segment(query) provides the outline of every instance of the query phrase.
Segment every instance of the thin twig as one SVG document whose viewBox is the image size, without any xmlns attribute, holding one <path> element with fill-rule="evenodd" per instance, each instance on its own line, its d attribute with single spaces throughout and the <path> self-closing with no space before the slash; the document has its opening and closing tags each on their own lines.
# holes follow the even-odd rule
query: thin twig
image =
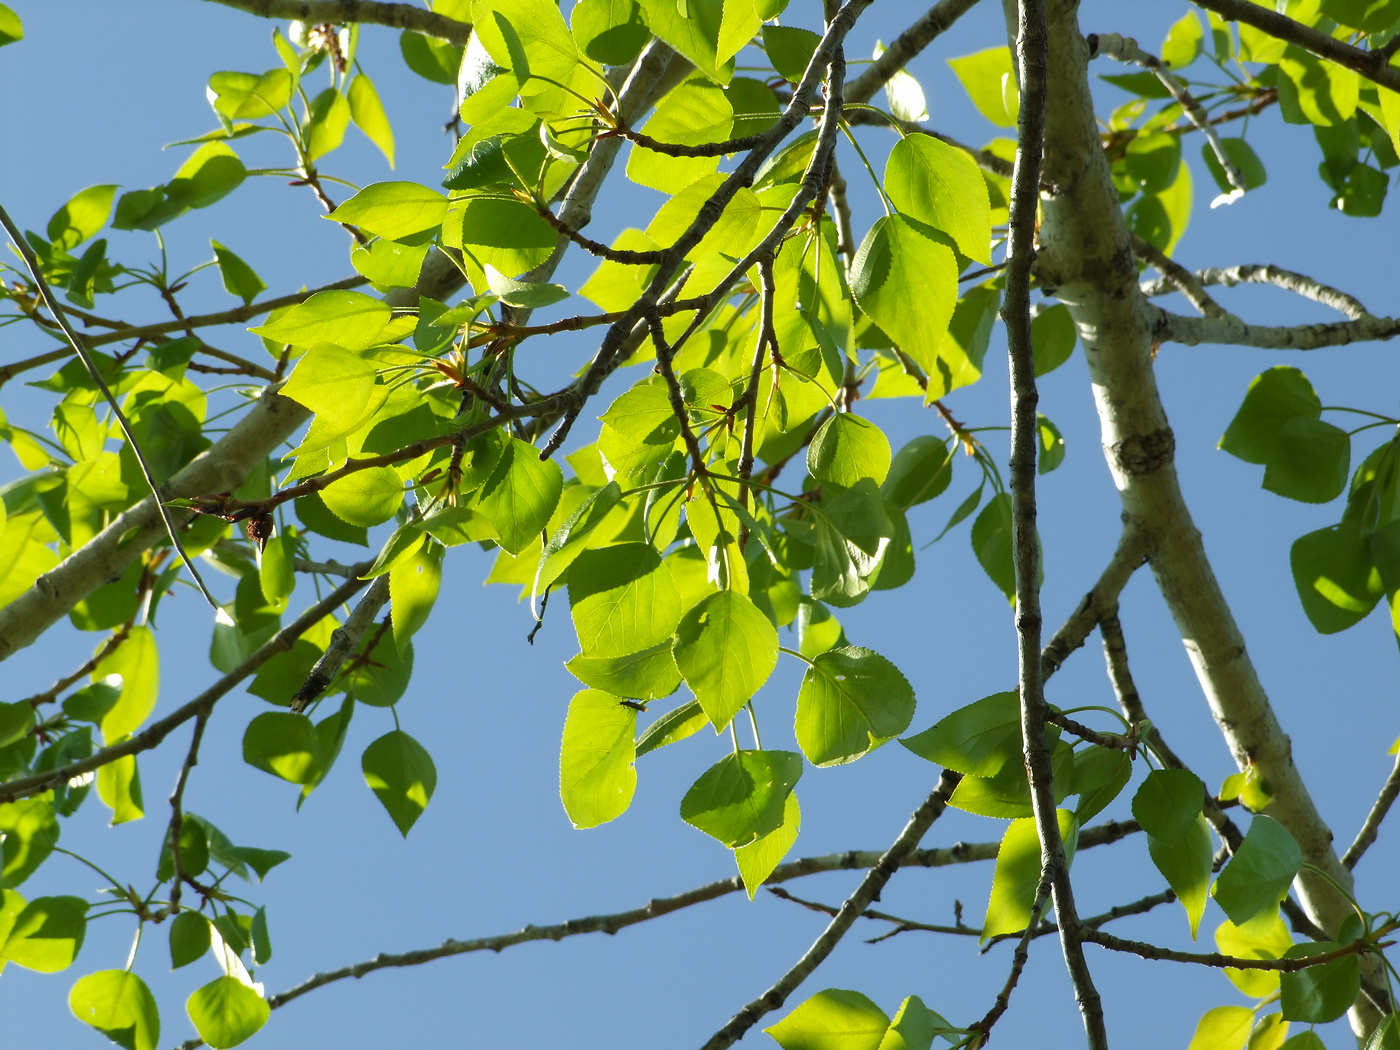
<svg viewBox="0 0 1400 1050">
<path fill-rule="evenodd" d="M 764 1016 L 783 1005 L 788 997 L 831 952 L 858 917 L 879 894 L 895 871 L 946 807 L 946 803 L 960 779 L 959 775 L 945 770 L 934 790 L 913 814 L 900 835 L 841 906 L 838 912 L 804 955 L 761 995 L 746 1005 L 704 1045 L 703 1050 L 724 1050 L 738 1040 Z"/>
<path fill-rule="evenodd" d="M 1198 278 L 1159 249 L 1136 234 L 1132 234 L 1133 253 L 1160 272 L 1163 280 L 1174 290 L 1182 294 L 1202 314 L 1209 317 L 1222 317 L 1228 314 L 1204 289 Z"/>
<path fill-rule="evenodd" d="M 1249 0 L 1198 0 L 1200 6 L 1230 20 L 1248 24 L 1278 39 L 1289 42 L 1357 73 L 1392 91 L 1400 92 L 1400 70 L 1388 65 L 1388 55 L 1382 50 L 1370 51 L 1352 46 Z"/>
<path fill-rule="evenodd" d="M 0 205 L 0 222 L 23 260 L 40 295 L 70 344 L 85 366 L 92 380 L 108 403 L 122 430 L 152 494 L 158 511 L 172 545 L 210 607 L 217 610 L 219 606 L 207 587 L 179 538 L 178 530 L 164 503 L 160 486 L 130 423 L 100 371 L 83 339 L 69 323 L 63 308 L 44 277 L 40 266 L 31 248 L 4 208 Z"/>
<path fill-rule="evenodd" d="M 1243 175 L 1226 152 L 1215 128 L 1205 110 L 1176 77 L 1169 73 L 1158 58 L 1140 49 L 1134 39 L 1116 34 L 1091 34 L 1087 37 L 1091 58 L 1101 54 L 1122 63 L 1136 65 L 1152 72 L 1181 107 L 1193 124 L 1204 134 L 1235 195 L 1242 195 L 1248 191 Z"/>
<path fill-rule="evenodd" d="M 1039 927 L 1043 925 L 1040 920 L 1049 901 L 1052 888 L 1049 869 L 1042 872 L 1031 909 L 1029 923 L 1019 938 L 1008 975 L 992 1006 L 982 1019 L 968 1027 L 982 1034 L 982 1042 L 985 1042 L 990 1031 L 1009 1007 L 1010 999 L 1029 959 L 1029 946 Z"/>
<path fill-rule="evenodd" d="M 98 769 L 128 755 L 134 755 L 154 748 L 175 728 L 209 710 L 224 696 L 276 654 L 287 651 L 300 636 L 365 586 L 367 581 L 352 578 L 257 649 L 239 665 L 186 704 L 122 742 L 102 749 L 83 759 L 49 770 L 0 784 L 0 804 L 34 795 Z M 367 562 L 361 572 L 369 569 Z"/>
<path fill-rule="evenodd" d="M 135 338 L 146 338 L 183 330 L 186 326 L 197 328 L 241 323 L 284 306 L 297 305 L 319 292 L 351 289 L 368 284 L 368 278 L 354 276 L 315 288 L 285 295 L 211 314 L 193 315 L 181 320 L 144 325 L 123 325 L 104 335 L 86 339 L 88 347 L 96 347 Z"/>
<path fill-rule="evenodd" d="M 1084 929 L 1082 938 L 1114 951 L 1133 954 L 1145 959 L 1178 962 L 1218 968 L 1288 972 L 1296 972 L 1353 955 L 1363 955 L 1377 950 L 1373 939 L 1362 938 L 1332 950 L 1313 955 L 1289 959 L 1263 959 L 1232 956 L 1219 953 L 1195 953 L 1178 951 L 1147 943 L 1118 937 L 1096 929 Z M 1395 928 L 1392 923 L 1377 933 L 1385 933 Z"/>
<path fill-rule="evenodd" d="M 1355 839 L 1342 858 L 1341 863 L 1348 869 L 1352 869 L 1376 839 L 1380 826 L 1400 792 L 1400 757 L 1398 757 L 1392 770 Z"/>
<path fill-rule="evenodd" d="M 844 94 L 848 102 L 867 102 L 900 70 L 976 4 L 977 0 L 940 0 L 930 7 L 928 11 L 892 41 L 884 52 L 847 86 Z"/>
<path fill-rule="evenodd" d="M 1365 306 L 1353 296 L 1301 274 L 1272 265 L 1245 264 L 1226 268 L 1208 268 L 1197 271 L 1192 275 L 1195 282 L 1204 287 L 1218 284 L 1232 287 L 1240 283 L 1255 283 L 1268 284 L 1289 291 L 1336 310 L 1355 321 L 1372 316 Z M 1163 280 L 1142 282 L 1142 292 L 1149 297 L 1158 296 L 1175 289 L 1175 285 L 1165 278 Z"/>
<path fill-rule="evenodd" d="M 207 709 L 197 714 L 190 744 L 175 787 L 168 799 L 172 812 L 167 832 L 171 851 L 173 871 L 166 915 L 178 912 L 182 886 L 185 881 L 194 882 L 184 869 L 180 843 L 184 818 L 183 797 L 191 770 L 197 764 L 199 751 L 211 711 Z M 195 883 L 196 890 L 204 892 L 205 888 Z"/>
</svg>

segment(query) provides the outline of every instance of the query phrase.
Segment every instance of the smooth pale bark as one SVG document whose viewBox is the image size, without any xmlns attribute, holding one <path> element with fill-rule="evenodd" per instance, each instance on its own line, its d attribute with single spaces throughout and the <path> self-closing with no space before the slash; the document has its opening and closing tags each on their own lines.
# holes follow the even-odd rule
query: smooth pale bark
<svg viewBox="0 0 1400 1050">
<path fill-rule="evenodd" d="M 1174 439 L 1156 386 L 1152 363 L 1157 315 L 1141 293 L 1132 245 L 1096 126 L 1087 73 L 1089 49 L 1078 24 L 1076 3 L 1054 0 L 1049 5 L 1049 58 L 1046 147 L 1042 186 L 1042 220 L 1037 273 L 1043 289 L 1069 306 L 1084 346 L 1100 420 L 1103 448 L 1120 495 L 1126 523 L 1147 537 L 1150 562 L 1213 714 L 1241 770 L 1252 764 L 1274 793 L 1267 811 L 1296 838 L 1305 859 L 1348 888 L 1353 880 L 1333 849 L 1331 832 L 1322 819 L 1292 759 L 1290 742 L 1279 724 L 1214 573 L 1182 495 L 1174 465 Z M 1333 935 L 1351 910 L 1345 899 L 1321 878 L 1304 874 L 1295 883 L 1302 905 L 1318 925 Z M 1373 1029 L 1380 1016 L 1364 1001 L 1352 1010 L 1353 1027 L 1359 1032 Z"/>
</svg>

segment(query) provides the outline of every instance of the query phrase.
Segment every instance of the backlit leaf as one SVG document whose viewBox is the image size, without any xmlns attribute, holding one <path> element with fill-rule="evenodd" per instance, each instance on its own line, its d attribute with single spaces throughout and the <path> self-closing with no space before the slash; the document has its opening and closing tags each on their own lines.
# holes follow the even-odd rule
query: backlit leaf
<svg viewBox="0 0 1400 1050">
<path fill-rule="evenodd" d="M 916 702 L 912 687 L 891 661 L 870 650 L 853 645 L 827 651 L 815 658 L 805 674 L 797 700 L 796 735 L 803 752 L 815 766 L 829 766 L 856 760 L 905 730 L 912 719 Z"/>
<path fill-rule="evenodd" d="M 425 809 L 436 787 L 436 768 L 428 752 L 411 735 L 395 729 L 368 745 L 362 756 L 362 768 L 366 781 L 405 837 Z"/>
<path fill-rule="evenodd" d="M 576 828 L 589 828 L 611 821 L 626 811 L 632 799 L 637 780 L 634 765 L 636 755 L 635 734 L 637 711 L 619 703 L 617 696 L 594 689 L 585 689 L 572 697 L 565 722 L 560 761 L 560 792 L 565 810 Z"/>
</svg>

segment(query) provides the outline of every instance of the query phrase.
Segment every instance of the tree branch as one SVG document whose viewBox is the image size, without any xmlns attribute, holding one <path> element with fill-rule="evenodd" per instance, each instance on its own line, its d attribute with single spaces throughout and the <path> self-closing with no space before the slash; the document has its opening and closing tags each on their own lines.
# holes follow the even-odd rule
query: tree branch
<svg viewBox="0 0 1400 1050">
<path fill-rule="evenodd" d="M 1227 268 L 1209 268 L 1194 272 L 1193 278 L 1201 287 L 1219 284 L 1232 287 L 1240 283 L 1255 283 L 1268 284 L 1290 291 L 1336 310 L 1353 320 L 1359 320 L 1371 316 L 1365 306 L 1353 296 L 1301 274 L 1275 266 L 1246 264 Z M 1143 294 L 1151 298 L 1176 289 L 1175 284 L 1168 275 L 1165 281 L 1147 281 L 1142 284 Z"/>
<path fill-rule="evenodd" d="M 1400 70 L 1387 65 L 1389 55 L 1357 48 L 1248 0 L 1196 0 L 1199 6 L 1218 14 L 1226 20 L 1243 22 L 1274 37 L 1296 45 L 1314 54 L 1355 72 L 1390 90 L 1400 92 Z"/>
<path fill-rule="evenodd" d="M 977 0 L 938 0 L 927 12 L 891 42 L 883 53 L 847 86 L 844 93 L 848 102 L 867 103 L 894 75 L 974 6 Z"/>
<path fill-rule="evenodd" d="M 1342 858 L 1341 864 L 1349 870 L 1353 868 L 1376 839 L 1380 826 L 1400 792 L 1400 757 L 1398 757 L 1392 770 L 1355 839 Z"/>
<path fill-rule="evenodd" d="M 297 638 L 365 586 L 367 581 L 351 579 L 280 631 L 235 668 L 189 702 L 121 743 L 104 748 L 85 758 L 60 767 L 0 784 L 0 803 L 7 803 L 43 792 L 56 785 L 94 771 L 123 757 L 152 749 L 180 725 L 211 710 L 215 703 L 274 655 L 289 650 Z"/>
<path fill-rule="evenodd" d="M 173 516 L 164 504 L 162 489 L 125 413 L 103 376 L 83 339 L 69 323 L 62 306 L 46 280 L 33 250 L 13 222 L 4 208 L 0 206 L 0 222 L 23 261 L 42 299 L 67 340 L 86 368 L 94 384 L 108 404 L 117 421 L 151 494 L 150 503 L 160 520 L 173 547 L 211 608 L 218 609 L 218 603 L 209 592 L 201 576 L 181 542 Z"/>
<path fill-rule="evenodd" d="M 472 26 L 408 3 L 391 3 L 374 0 L 212 0 L 259 17 L 283 20 L 298 20 L 309 25 L 353 23 L 378 25 L 397 29 L 410 30 L 460 45 L 466 45 Z"/>
<path fill-rule="evenodd" d="M 1042 622 L 1038 586 L 1039 548 L 1035 483 L 1038 419 L 1030 308 L 1030 279 L 1035 257 L 1036 220 L 1046 128 L 1048 33 L 1044 0 L 1017 0 L 1014 50 L 1020 86 L 1017 151 L 1012 176 L 1005 297 L 1001 313 L 1007 329 L 1012 394 L 1010 478 L 1015 586 L 1015 614 L 1022 741 L 1034 817 L 1041 848 L 1042 885 L 1048 884 L 1060 926 L 1060 940 L 1091 1050 L 1108 1050 L 1108 1041 L 1101 1001 L 1084 955 L 1069 869 L 1056 808 L 1043 688 L 1041 641 Z"/>
<path fill-rule="evenodd" d="M 1145 959 L 1171 961 L 1220 968 L 1289 972 L 1295 972 L 1352 955 L 1364 955 L 1375 950 L 1374 944 L 1364 938 L 1330 951 L 1315 955 L 1291 959 L 1263 959 L 1231 956 L 1218 953 L 1198 953 L 1177 951 L 1148 943 L 1121 938 L 1097 929 L 1084 930 L 1083 938 L 1114 951 L 1133 954 Z"/>
<path fill-rule="evenodd" d="M 1243 175 L 1226 152 L 1206 111 L 1178 80 L 1165 69 L 1158 58 L 1140 49 L 1133 38 L 1126 38 L 1116 34 L 1091 34 L 1087 37 L 1091 59 L 1100 53 L 1121 63 L 1139 66 L 1152 72 L 1186 114 L 1188 118 L 1206 137 L 1210 147 L 1236 194 L 1241 195 L 1248 191 Z"/>
<path fill-rule="evenodd" d="M 1038 271 L 1043 288 L 1053 288 L 1069 307 L 1084 344 L 1101 425 L 1102 443 L 1127 522 L 1150 532 L 1153 573 L 1175 621 L 1213 715 L 1241 770 L 1253 764 L 1273 790 L 1269 813 L 1291 832 L 1305 859 L 1345 888 L 1351 881 L 1332 848 L 1331 835 L 1293 761 L 1289 740 L 1278 722 L 1188 510 L 1174 469 L 1174 438 L 1154 379 L 1152 359 L 1155 344 L 1165 333 L 1198 341 L 1227 325 L 1210 319 L 1169 319 L 1142 298 L 1131 242 L 1096 124 L 1087 76 L 1088 49 L 1069 6 L 1056 5 L 1051 28 L 1051 81 L 1045 181 L 1059 189 L 1044 198 Z M 1300 900 L 1315 923 L 1331 935 L 1352 912 L 1346 898 L 1325 879 L 1306 870 L 1296 883 Z M 1381 1018 L 1359 999 L 1353 1019 L 1359 1030 L 1370 1031 Z M 1221 0 L 1208 0 L 1207 6 L 1221 11 Z M 1400 333 L 1400 322 L 1393 322 L 1388 334 Z"/>
<path fill-rule="evenodd" d="M 1244 346 L 1267 349 L 1312 350 L 1368 341 L 1386 341 L 1400 334 L 1400 318 L 1368 316 L 1352 321 L 1290 326 L 1252 325 L 1232 314 L 1217 318 L 1180 316 L 1148 305 L 1156 339 L 1192 346 L 1204 343 Z"/>
<path fill-rule="evenodd" d="M 302 712 L 328 688 L 353 650 L 390 596 L 388 572 L 375 578 L 369 589 L 360 599 L 344 624 L 335 630 L 325 651 L 312 668 L 302 685 L 291 699 L 289 709 L 293 712 Z"/>
<path fill-rule="evenodd" d="M 284 306 L 296 305 L 323 291 L 352 289 L 367 284 L 369 279 L 359 276 L 354 276 L 312 289 L 288 294 L 214 313 L 190 316 L 184 319 L 145 325 L 122 325 L 103 335 L 87 338 L 88 345 L 94 347 L 137 338 L 146 338 L 181 331 L 187 327 L 196 328 L 240 323 Z"/>
<path fill-rule="evenodd" d="M 831 952 L 858 917 L 879 894 L 893 874 L 946 807 L 946 803 L 960 779 L 960 775 L 945 770 L 935 788 L 911 817 L 900 835 L 841 906 L 839 911 L 808 950 L 785 974 L 760 996 L 746 1005 L 704 1045 L 703 1050 L 725 1050 L 738 1040 L 766 1014 L 781 1007 L 788 997 Z"/>
<path fill-rule="evenodd" d="M 1132 239 L 1133 250 L 1135 255 L 1159 271 L 1164 292 L 1170 290 L 1179 292 L 1204 316 L 1214 318 L 1229 316 L 1228 312 L 1222 307 L 1205 291 L 1199 278 L 1140 236 L 1133 234 Z M 1149 294 L 1144 286 L 1144 294 Z"/>
</svg>

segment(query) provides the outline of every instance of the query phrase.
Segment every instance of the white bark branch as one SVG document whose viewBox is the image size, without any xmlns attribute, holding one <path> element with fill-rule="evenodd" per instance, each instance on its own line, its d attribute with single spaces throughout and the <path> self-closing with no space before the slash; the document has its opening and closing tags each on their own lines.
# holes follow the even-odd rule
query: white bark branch
<svg viewBox="0 0 1400 1050">
<path fill-rule="evenodd" d="M 1255 670 L 1182 496 L 1174 465 L 1174 440 L 1153 375 L 1152 346 L 1168 329 L 1173 337 L 1198 335 L 1225 322 L 1208 319 L 1172 319 L 1149 305 L 1141 293 L 1131 241 L 1100 141 L 1087 79 L 1088 48 L 1075 21 L 1075 3 L 1053 0 L 1050 5 L 1050 64 L 1045 181 L 1058 190 L 1044 195 L 1038 276 L 1070 308 L 1082 338 L 1100 418 L 1103 444 L 1127 522 L 1150 534 L 1153 570 L 1215 718 L 1241 769 L 1252 763 L 1274 792 L 1268 812 L 1291 832 L 1306 859 L 1348 888 L 1352 880 L 1331 846 L 1332 837 L 1292 759 L 1291 748 Z M 1321 878 L 1305 874 L 1296 882 L 1301 901 L 1315 922 L 1332 935 L 1351 912 L 1345 898 Z M 1369 1032 L 1380 1019 L 1368 1002 L 1354 1007 L 1353 1026 Z"/>
<path fill-rule="evenodd" d="M 1241 283 L 1268 284 L 1289 291 L 1336 310 L 1352 320 L 1359 320 L 1371 315 L 1364 305 L 1353 296 L 1301 274 L 1271 265 L 1244 264 L 1226 268 L 1208 268 L 1196 271 L 1192 275 L 1201 286 L 1223 285 L 1229 288 Z M 1149 298 L 1167 294 L 1176 289 L 1165 273 L 1163 278 L 1142 283 L 1142 292 Z"/>
<path fill-rule="evenodd" d="M 1235 345 L 1267 349 L 1312 350 L 1360 342 L 1389 340 L 1400 334 L 1400 318 L 1380 318 L 1369 315 L 1354 321 L 1288 326 L 1251 325 L 1235 315 L 1219 317 L 1188 317 L 1174 314 L 1153 306 L 1146 306 L 1158 341 L 1195 346 L 1203 343 Z"/>
<path fill-rule="evenodd" d="M 1188 118 L 1205 136 L 1230 185 L 1241 195 L 1248 190 L 1243 175 L 1225 151 L 1218 134 L 1205 110 L 1177 78 L 1167 71 L 1157 57 L 1141 50 L 1134 38 L 1111 34 L 1092 34 L 1088 39 L 1092 57 L 1099 53 L 1121 63 L 1135 65 L 1152 72 L 1181 108 Z"/>
</svg>

